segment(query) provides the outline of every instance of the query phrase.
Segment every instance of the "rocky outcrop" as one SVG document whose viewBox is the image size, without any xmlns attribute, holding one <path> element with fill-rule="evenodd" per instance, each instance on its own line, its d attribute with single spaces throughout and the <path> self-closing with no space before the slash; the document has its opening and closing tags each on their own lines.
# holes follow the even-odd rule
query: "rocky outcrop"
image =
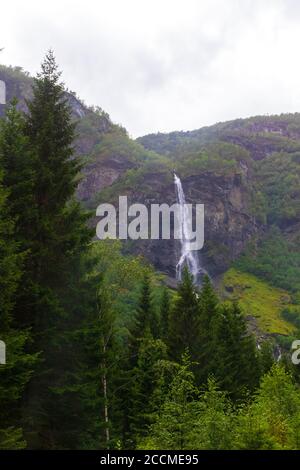
<svg viewBox="0 0 300 470">
<path fill-rule="evenodd" d="M 107 187 L 112 185 L 115 182 L 129 169 L 133 167 L 133 165 L 127 162 L 123 162 L 113 157 L 109 162 L 101 163 L 97 162 L 97 161 L 83 168 L 81 181 L 78 186 L 77 193 L 79 199 L 88 204 L 92 201 L 97 194 Z"/>
<path fill-rule="evenodd" d="M 210 275 L 215 276 L 228 268 L 233 260 L 237 258 L 253 235 L 260 229 L 250 214 L 248 184 L 241 174 L 223 175 L 217 175 L 210 172 L 204 172 L 201 174 L 188 177 L 182 180 L 183 187 L 187 202 L 192 204 L 203 203 L 205 208 L 205 240 L 203 249 L 199 253 L 202 265 Z M 141 254 L 151 261 L 158 270 L 168 273 L 171 277 L 175 276 L 177 262 L 179 258 L 179 242 L 171 237 L 171 240 L 145 240 L 129 241 L 127 245 L 131 252 Z M 140 202 L 146 205 L 150 209 L 151 203 L 166 203 L 170 205 L 176 202 L 174 184 L 164 185 L 156 175 L 145 175 L 145 182 L 152 183 L 153 191 L 151 196 L 145 194 L 137 188 L 133 189 L 130 193 L 130 202 Z"/>
</svg>

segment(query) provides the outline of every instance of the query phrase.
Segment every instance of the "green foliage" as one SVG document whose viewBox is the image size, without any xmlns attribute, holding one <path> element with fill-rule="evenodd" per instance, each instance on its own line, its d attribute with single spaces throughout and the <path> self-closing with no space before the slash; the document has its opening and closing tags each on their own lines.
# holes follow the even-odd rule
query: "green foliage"
<svg viewBox="0 0 300 470">
<path fill-rule="evenodd" d="M 299 305 L 295 305 L 293 306 L 288 306 L 283 309 L 282 313 L 281 313 L 283 318 L 293 324 L 298 329 L 300 329 L 300 307 Z"/>
<path fill-rule="evenodd" d="M 34 80 L 33 97 L 26 116 L 16 110 L 24 107 L 24 102 L 10 104 L 0 130 L 0 163 L 3 181 L 0 186 L 0 337 L 7 345 L 8 363 L 0 368 L 0 448 L 87 449 L 110 448 L 193 449 L 299 449 L 300 391 L 282 365 L 274 365 L 273 344 L 263 343 L 259 352 L 247 329 L 244 315 L 265 332 L 296 334 L 291 322 L 298 326 L 298 239 L 295 228 L 299 220 L 299 141 L 300 115 L 256 118 L 225 123 L 193 132 L 150 136 L 132 142 L 124 129 L 113 124 L 104 110 L 84 108 L 78 124 L 76 137 L 73 113 L 69 105 L 76 95 L 66 94 L 51 51 L 42 65 L 42 73 Z M 278 226 L 262 240 L 257 240 L 224 277 L 223 287 L 230 300 L 240 300 L 240 306 L 228 300 L 222 305 L 209 279 L 205 277 L 201 291 L 196 289 L 187 270 L 174 295 L 162 285 L 162 279 L 140 258 L 123 254 L 121 243 L 110 240 L 91 243 L 92 232 L 85 226 L 89 216 L 74 199 L 81 164 L 74 154 L 74 141 L 80 155 L 85 157 L 85 172 L 88 176 L 114 162 L 118 179 L 114 185 L 97 195 L 97 199 L 113 200 L 119 190 L 129 193 L 137 189 L 142 196 L 153 194 L 153 182 L 167 188 L 172 182 L 172 170 L 175 166 L 184 177 L 202 173 L 235 176 L 251 201 L 253 214 L 260 223 Z M 22 71 L 0 67 L 0 73 L 8 78 L 8 94 L 22 95 Z M 224 245 L 208 247 L 208 252 L 218 250 L 229 262 L 231 258 Z M 29 76 L 24 85 L 26 97 L 32 96 Z M 299 376 L 284 357 L 286 364 L 299 382 Z M 285 336 L 286 346 L 293 337 Z"/>
<path fill-rule="evenodd" d="M 147 433 L 147 426 L 150 422 L 151 416 L 156 406 L 156 402 L 150 399 L 156 386 L 155 377 L 155 373 L 159 362 L 167 358 L 167 349 L 165 344 L 160 340 L 155 340 L 151 338 L 145 338 L 140 341 L 136 365 L 130 374 L 132 378 L 130 392 L 130 403 L 128 419 L 130 423 L 129 428 L 131 442 L 135 443 L 137 438 L 140 438 Z"/>
<path fill-rule="evenodd" d="M 258 186 L 265 196 L 266 200 L 266 215 L 268 224 L 277 224 L 280 226 L 285 226 L 299 219 L 300 215 L 300 207 L 299 203 L 300 193 L 300 166 L 299 164 L 300 152 L 290 153 L 281 153 L 274 153 L 267 157 L 257 165 L 257 170 Z"/>
<path fill-rule="evenodd" d="M 135 319 L 135 327 L 132 334 L 135 338 L 141 338 L 149 334 L 154 337 L 158 337 L 158 320 L 152 304 L 151 293 L 151 288 L 149 276 L 146 274 L 143 279 L 140 297 L 137 309 L 137 313 Z"/>
<path fill-rule="evenodd" d="M 174 302 L 173 308 L 171 309 L 169 321 L 169 327 L 168 342 L 171 359 L 179 361 L 183 353 L 188 349 L 191 355 L 192 360 L 195 361 L 199 351 L 199 308 L 196 289 L 193 283 L 192 275 L 188 271 L 186 267 L 183 272 L 182 280 L 178 288 L 177 297 Z"/>
<path fill-rule="evenodd" d="M 134 164 L 141 163 L 149 158 L 151 154 L 139 144 L 128 138 L 127 134 L 116 126 L 112 131 L 105 134 L 102 138 L 100 143 L 94 147 L 91 155 L 99 161 L 104 163 L 113 154 L 115 159 L 120 161 L 124 166 L 125 162 Z"/>
<path fill-rule="evenodd" d="M 224 274 L 221 287 L 222 295 L 229 299 L 238 301 L 245 315 L 251 317 L 260 330 L 268 333 L 287 334 L 291 334 L 295 329 L 293 325 L 282 318 L 282 310 L 288 306 L 291 301 L 289 293 L 283 290 L 272 286 L 251 274 L 231 268 Z"/>
<path fill-rule="evenodd" d="M 179 361 L 185 350 L 188 350 L 194 363 L 192 369 L 195 375 L 197 384 L 206 383 L 210 375 L 214 374 L 220 388 L 227 391 L 233 399 L 238 400 L 257 386 L 260 374 L 259 367 L 259 361 L 253 336 L 248 333 L 244 317 L 239 307 L 236 303 L 229 305 L 221 305 L 207 276 L 204 279 L 203 285 L 199 294 L 195 291 L 191 275 L 185 269 L 182 281 L 178 290 L 178 296 L 171 311 L 168 341 L 171 359 Z"/>
<path fill-rule="evenodd" d="M 156 367 L 156 362 L 165 355 L 166 346 L 162 342 L 151 338 L 149 317 L 144 315 L 146 311 L 158 316 L 162 290 L 160 284 L 160 279 L 142 259 L 131 256 L 124 256 L 121 252 L 121 245 L 119 241 L 107 240 L 92 243 L 92 251 L 97 260 L 96 272 L 101 272 L 101 280 L 99 294 L 99 306 L 101 326 L 100 336 L 104 340 L 100 343 L 105 345 L 105 354 L 101 357 L 102 366 L 99 372 L 103 375 L 105 373 L 107 385 L 107 401 L 109 421 L 108 426 L 110 436 L 108 446 L 112 447 L 119 446 L 121 441 L 124 446 L 133 448 L 137 433 L 142 433 L 144 424 L 148 421 L 148 415 L 152 409 L 150 398 L 155 381 L 153 371 Z M 145 318 L 145 324 L 137 331 L 136 315 L 141 319 Z M 134 330 L 137 337 L 131 334 Z"/>
<path fill-rule="evenodd" d="M 193 376 L 189 371 L 191 365 L 185 362 L 176 373 L 163 403 L 157 412 L 153 415 L 154 422 L 149 428 L 149 435 L 140 441 L 139 448 L 146 449 L 241 449 L 261 450 L 266 449 L 299 449 L 299 414 L 300 408 L 299 391 L 293 383 L 289 374 L 280 366 L 274 365 L 269 373 L 264 376 L 255 396 L 253 399 L 238 406 L 234 406 L 224 392 L 220 391 L 211 377 L 208 381 L 206 390 L 200 392 L 194 385 Z"/>
<path fill-rule="evenodd" d="M 140 443 L 139 447 L 145 449 L 174 449 L 178 450 L 188 448 L 189 434 L 193 421 L 195 410 L 193 398 L 195 396 L 196 390 L 194 383 L 194 377 L 190 370 L 191 361 L 188 354 L 185 353 L 182 357 L 182 365 L 177 369 L 169 386 L 169 390 L 167 396 L 158 412 L 153 416 L 154 423 L 150 428 L 149 437 Z"/>
<path fill-rule="evenodd" d="M 0 145 L 0 157 L 3 170 L 3 185 L 9 189 L 7 200 L 8 202 L 8 209 L 12 217 L 16 218 L 15 230 L 17 238 L 27 250 L 30 248 L 29 234 L 33 235 L 34 227 L 37 223 L 37 211 L 36 202 L 34 198 L 34 188 L 36 176 L 35 172 L 36 164 L 36 157 L 34 153 L 30 148 L 29 140 L 25 134 L 25 118 L 16 108 L 17 102 L 13 101 L 7 108 L 6 113 L 6 119 L 1 122 Z M 25 245 L 27 240 L 27 247 Z"/>
<path fill-rule="evenodd" d="M 262 375 L 263 375 L 269 372 L 274 364 L 275 361 L 274 356 L 274 342 L 273 342 L 269 340 L 268 341 L 264 341 L 260 346 L 259 355 L 260 371 Z"/>
<path fill-rule="evenodd" d="M 228 174 L 239 172 L 239 162 L 249 162 L 249 155 L 247 151 L 241 147 L 237 145 L 225 142 L 218 142 L 211 144 L 209 144 L 202 149 L 189 153 L 180 156 L 180 160 L 176 164 L 176 168 L 180 175 L 185 176 L 194 175 L 204 171 L 215 171 L 218 175 L 221 171 L 222 174 L 230 173 Z"/>
<path fill-rule="evenodd" d="M 169 320 L 171 303 L 170 300 L 170 296 L 169 292 L 167 288 L 164 288 L 162 293 L 160 307 L 160 330 L 162 339 L 166 342 L 167 340 L 169 329 Z"/>
<path fill-rule="evenodd" d="M 294 384 L 289 374 L 284 370 L 282 366 L 274 365 L 268 374 L 263 377 L 260 387 L 253 402 L 246 406 L 241 408 L 238 415 L 238 424 L 236 432 L 236 447 L 242 449 L 295 449 L 299 448 L 299 390 Z"/>
<path fill-rule="evenodd" d="M 209 378 L 206 390 L 200 392 L 195 386 L 194 377 L 190 369 L 192 365 L 188 355 L 185 354 L 182 359 L 182 364 L 175 372 L 164 401 L 158 411 L 153 417 L 154 422 L 149 428 L 149 436 L 140 442 L 139 448 L 146 449 L 225 449 L 232 448 L 233 420 L 230 402 L 227 398 L 225 393 L 218 390 L 214 380 Z"/>
<path fill-rule="evenodd" d="M 7 200 L 8 194 L 3 187 L 0 180 L 0 340 L 6 344 L 6 364 L 0 364 L 0 449 L 17 449 L 27 447 L 24 439 L 21 418 L 21 400 L 24 390 L 32 375 L 34 367 L 37 361 L 37 355 L 29 354 L 27 350 L 31 339 L 29 331 L 16 328 L 14 314 L 15 298 L 22 274 L 24 254 L 19 251 L 19 245 L 15 242 L 14 222 L 7 209 Z"/>
<path fill-rule="evenodd" d="M 98 343 L 99 333 L 95 291 L 100 280 L 87 274 L 93 262 L 88 255 L 88 244 L 91 233 L 86 224 L 88 215 L 81 210 L 79 204 L 72 200 L 77 182 L 78 163 L 73 158 L 74 125 L 71 116 L 53 54 L 49 52 L 42 66 L 42 73 L 37 77 L 33 90 L 33 99 L 28 105 L 28 113 L 24 118 L 17 112 L 14 105 L 8 108 L 7 118 L 2 127 L 0 143 L 0 155 L 4 173 L 3 182 L 8 191 L 8 212 L 15 216 L 15 236 L 19 247 L 24 253 L 24 270 L 16 293 L 13 319 L 16 326 L 22 329 L 18 341 L 13 342 L 8 332 L 8 345 L 21 357 L 14 361 L 20 366 L 22 359 L 21 351 L 28 343 L 28 327 L 32 332 L 32 340 L 27 347 L 32 355 L 24 358 L 31 367 L 38 352 L 40 360 L 32 374 L 32 369 L 21 376 L 19 387 L 22 392 L 27 383 L 26 396 L 10 397 L 21 402 L 22 420 L 28 444 L 31 448 L 73 448 L 84 444 L 87 435 L 92 436 L 97 428 L 100 417 L 96 418 L 99 406 L 99 390 L 97 371 L 100 359 Z M 13 354 L 6 374 L 14 372 Z"/>
<path fill-rule="evenodd" d="M 275 286 L 294 293 L 300 290 L 300 256 L 295 243 L 292 242 L 283 237 L 279 229 L 274 226 L 265 238 L 258 242 L 252 241 L 243 255 L 235 262 L 235 266 L 240 270 L 244 272 L 249 272 L 260 278 L 269 282 Z"/>
<path fill-rule="evenodd" d="M 236 400 L 242 398 L 257 387 L 260 376 L 260 365 L 255 343 L 253 336 L 248 333 L 246 323 L 243 315 L 238 305 L 234 302 L 231 306 L 226 305 L 221 307 L 220 315 L 216 318 L 214 323 L 211 327 L 214 332 L 215 338 L 213 338 L 213 350 L 210 357 L 211 371 L 214 375 L 220 388 L 227 391 L 232 399 Z"/>
</svg>

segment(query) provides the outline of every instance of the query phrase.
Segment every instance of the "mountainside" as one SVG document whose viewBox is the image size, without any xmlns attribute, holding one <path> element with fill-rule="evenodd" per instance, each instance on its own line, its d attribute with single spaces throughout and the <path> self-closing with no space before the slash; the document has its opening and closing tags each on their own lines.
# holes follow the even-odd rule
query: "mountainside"
<svg viewBox="0 0 300 470">
<path fill-rule="evenodd" d="M 75 148 L 76 154 L 83 159 L 83 178 L 78 190 L 79 198 L 88 204 L 96 193 L 116 180 L 124 173 L 131 168 L 137 168 L 148 158 L 152 157 L 154 153 L 147 150 L 141 145 L 129 138 L 125 129 L 113 123 L 108 114 L 99 107 L 88 107 L 77 97 L 75 92 L 67 91 L 66 98 L 71 107 L 73 117 L 77 124 L 77 136 Z M 0 80 L 5 81 L 7 103 L 16 97 L 18 101 L 18 108 L 23 111 L 27 111 L 26 100 L 31 100 L 33 79 L 19 67 L 7 67 L 0 64 Z M 0 118 L 5 112 L 5 105 L 0 105 Z"/>
<path fill-rule="evenodd" d="M 100 108 L 88 108 L 71 91 L 66 96 L 72 108 L 74 118 L 77 122 L 76 154 L 83 160 L 82 178 L 78 190 L 78 196 L 86 206 L 94 211 L 99 202 L 117 202 L 119 195 L 128 195 L 129 202 L 158 203 L 176 203 L 173 179 L 173 169 L 180 175 L 187 201 L 205 204 L 205 241 L 201 256 L 201 263 L 211 276 L 216 279 L 232 266 L 238 267 L 239 271 L 249 273 L 262 279 L 278 289 L 284 289 L 292 295 L 292 301 L 297 302 L 297 294 L 300 290 L 300 235 L 300 113 L 275 116 L 260 116 L 247 119 L 239 119 L 189 132 L 177 132 L 147 135 L 136 140 L 130 139 L 125 129 L 113 123 L 108 115 Z M 143 254 L 160 270 L 174 277 L 176 264 L 178 260 L 178 242 L 173 240 L 140 240 L 135 242 L 129 241 L 125 244 L 125 251 Z M 16 95 L 21 109 L 26 111 L 26 99 L 30 99 L 32 79 L 20 69 L 0 66 L 0 79 L 6 81 L 8 101 Z M 4 106 L 0 106 L 0 115 L 4 114 Z"/>
</svg>

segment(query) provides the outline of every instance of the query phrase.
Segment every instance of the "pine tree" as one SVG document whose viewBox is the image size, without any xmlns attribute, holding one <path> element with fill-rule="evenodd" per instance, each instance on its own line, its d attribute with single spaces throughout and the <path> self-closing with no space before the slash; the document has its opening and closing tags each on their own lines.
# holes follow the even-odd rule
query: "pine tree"
<svg viewBox="0 0 300 470">
<path fill-rule="evenodd" d="M 150 424 L 150 419 L 153 412 L 153 404 L 151 397 L 156 386 L 155 379 L 155 374 L 159 361 L 166 359 L 167 357 L 166 345 L 160 340 L 155 340 L 151 338 L 145 338 L 141 340 L 138 355 L 137 366 L 132 370 L 132 386 L 130 390 L 130 407 L 128 410 L 130 437 L 132 444 L 135 445 L 138 439 L 146 434 L 148 425 Z"/>
<path fill-rule="evenodd" d="M 171 449 L 178 450 L 188 448 L 189 438 L 189 434 L 193 426 L 198 409 L 197 403 L 195 400 L 197 393 L 194 376 L 191 370 L 191 360 L 187 350 L 182 356 L 180 360 L 181 364 L 177 365 L 163 402 L 158 411 L 154 413 L 152 418 L 153 422 L 149 429 L 149 435 L 140 441 L 139 448 L 145 449 Z"/>
<path fill-rule="evenodd" d="M 37 208 L 34 195 L 36 180 L 36 159 L 34 153 L 30 150 L 28 138 L 25 135 L 25 117 L 16 109 L 17 101 L 14 100 L 7 106 L 5 118 L 1 122 L 0 145 L 0 158 L 3 171 L 3 186 L 9 189 L 7 199 L 7 210 L 14 219 L 15 223 L 14 231 L 17 241 L 21 243 L 24 249 L 31 249 L 30 242 L 34 237 L 34 232 L 37 230 L 36 223 Z"/>
<path fill-rule="evenodd" d="M 152 304 L 151 299 L 151 293 L 150 280 L 147 274 L 144 277 L 142 284 L 140 297 L 137 309 L 137 314 L 135 320 L 136 327 L 135 332 L 137 337 L 142 338 L 145 334 L 147 330 L 151 331 Z"/>
<path fill-rule="evenodd" d="M 17 297 L 16 311 L 21 312 L 17 320 L 25 327 L 31 327 L 33 336 L 31 351 L 40 353 L 41 362 L 26 389 L 26 393 L 22 400 L 22 412 L 28 445 L 33 448 L 77 448 L 86 444 L 87 436 L 95 435 L 101 427 L 99 362 L 101 358 L 99 347 L 99 326 L 96 301 L 97 280 L 90 276 L 88 271 L 95 260 L 88 259 L 91 232 L 87 227 L 88 214 L 84 212 L 74 198 L 74 193 L 77 183 L 78 161 L 73 155 L 74 125 L 54 57 L 50 50 L 42 65 L 42 71 L 35 80 L 32 101 L 28 103 L 28 112 L 24 121 L 12 108 L 9 112 L 6 131 L 1 146 L 5 162 L 5 181 L 10 193 L 10 209 L 16 212 L 16 224 L 20 242 L 27 253 L 21 292 Z M 28 203 L 28 227 L 22 219 L 22 193 Z M 93 438 L 90 445 L 100 445 L 98 440 Z M 21 149 L 25 150 L 25 160 L 21 161 Z M 27 175 L 28 186 L 20 179 Z M 93 396 L 93 401 L 89 397 L 88 392 Z"/>
<path fill-rule="evenodd" d="M 7 106 L 5 119 L 1 121 L 0 146 L 0 158 L 3 171 L 3 185 L 8 191 L 6 202 L 6 208 L 8 213 L 14 220 L 14 237 L 24 255 L 23 264 L 22 277 L 16 294 L 14 310 L 14 316 L 19 326 L 32 327 L 32 320 L 35 310 L 35 306 L 33 300 L 35 289 L 32 272 L 33 268 L 32 257 L 34 240 L 36 239 L 38 230 L 37 217 L 37 206 L 35 201 L 36 165 L 36 161 L 34 153 L 30 148 L 28 139 L 25 135 L 25 118 L 16 108 L 16 100 Z"/>
<path fill-rule="evenodd" d="M 199 312 L 199 306 L 196 289 L 193 283 L 193 279 L 186 267 L 183 272 L 182 280 L 178 287 L 177 297 L 174 302 L 174 305 L 170 313 L 168 342 L 171 359 L 178 362 L 188 348 L 192 361 L 199 361 L 199 350 L 200 346 L 199 341 L 199 329 L 200 325 Z"/>
<path fill-rule="evenodd" d="M 239 448 L 246 449 L 299 449 L 300 445 L 300 434 L 299 430 L 300 414 L 300 404 L 299 389 L 294 383 L 290 374 L 286 372 L 282 365 L 274 364 L 269 372 L 263 376 L 254 400 L 250 405 L 241 422 L 239 432 Z"/>
<path fill-rule="evenodd" d="M 274 346 L 271 341 L 263 341 L 260 347 L 259 354 L 260 370 L 260 374 L 263 375 L 269 372 L 274 364 L 275 360 L 274 359 L 274 355 L 273 350 Z"/>
<path fill-rule="evenodd" d="M 208 378 L 211 373 L 214 373 L 214 368 L 215 364 L 214 357 L 216 345 L 216 336 L 220 320 L 219 301 L 208 276 L 204 276 L 203 283 L 199 297 L 199 325 L 198 329 L 199 333 L 199 348 L 198 361 L 199 365 L 195 373 L 197 384 L 201 384 L 206 383 Z"/>
<path fill-rule="evenodd" d="M 169 327 L 170 304 L 170 298 L 169 293 L 167 288 L 165 287 L 163 290 L 160 306 L 160 333 L 161 337 L 164 342 L 167 342 Z"/>
<path fill-rule="evenodd" d="M 159 333 L 158 321 L 151 296 L 151 282 L 148 273 L 146 273 L 143 278 L 140 295 L 138 302 L 134 323 L 131 333 L 131 341 L 130 350 L 132 368 L 136 365 L 140 343 L 143 338 L 157 338 Z"/>
<path fill-rule="evenodd" d="M 14 313 L 14 301 L 16 292 L 19 286 L 23 268 L 24 254 L 19 251 L 19 247 L 15 240 L 14 222 L 8 213 L 7 206 L 8 193 L 3 187 L 0 180 L 0 339 L 6 346 L 6 364 L 0 364 L 0 449 L 18 449 L 26 447 L 26 443 L 21 425 L 21 400 L 25 386 L 30 379 L 37 356 L 28 354 L 26 349 L 30 340 L 30 332 L 25 330 L 21 331 L 16 328 Z"/>
<path fill-rule="evenodd" d="M 201 393 L 198 405 L 198 413 L 193 426 L 189 434 L 190 447 L 200 449 L 207 449 L 216 450 L 233 448 L 233 440 L 235 433 L 235 424 L 232 411 L 232 405 L 227 393 L 219 389 L 214 379 L 209 378 L 206 387 L 205 391 Z"/>
<path fill-rule="evenodd" d="M 35 80 L 32 101 L 28 102 L 28 111 L 25 129 L 32 150 L 36 155 L 36 178 L 35 197 L 38 213 L 37 217 L 38 231 L 32 253 L 34 260 L 34 270 L 37 282 L 52 287 L 57 287 L 65 277 L 65 271 L 68 267 L 69 259 L 85 245 L 89 242 L 91 233 L 86 226 L 88 215 L 82 211 L 79 204 L 73 199 L 78 180 L 77 176 L 80 169 L 80 165 L 77 158 L 73 158 L 73 143 L 75 136 L 75 125 L 72 120 L 71 113 L 65 94 L 63 85 L 60 81 L 60 74 L 53 53 L 49 51 L 42 65 L 42 70 Z"/>
<path fill-rule="evenodd" d="M 237 303 L 227 306 L 222 306 L 215 329 L 214 348 L 212 355 L 211 367 L 220 387 L 230 393 L 230 397 L 233 399 L 243 398 L 247 392 L 251 392 L 258 386 L 260 375 L 260 366 L 258 353 L 253 336 L 248 332 L 244 317 Z"/>
</svg>

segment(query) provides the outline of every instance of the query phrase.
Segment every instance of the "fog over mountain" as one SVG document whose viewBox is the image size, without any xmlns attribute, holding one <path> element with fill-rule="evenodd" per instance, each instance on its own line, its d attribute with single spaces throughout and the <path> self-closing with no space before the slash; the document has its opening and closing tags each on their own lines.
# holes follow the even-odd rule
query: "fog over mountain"
<svg viewBox="0 0 300 470">
<path fill-rule="evenodd" d="M 163 1 L 113 0 L 109 2 L 90 0 L 84 3 L 77 1 L 54 1 L 50 3 L 15 0 L 1 4 L 1 47 L 6 47 L 1 53 L 1 63 L 21 66 L 32 74 L 38 70 L 42 54 L 50 47 L 54 49 L 59 63 L 63 65 L 65 82 L 89 104 L 99 104 L 110 113 L 114 121 L 122 123 L 134 137 L 157 131 L 187 130 L 234 118 L 262 114 L 299 111 L 300 105 L 300 92 L 298 80 L 300 66 L 295 54 L 295 48 L 300 38 L 300 8 L 297 0 L 274 0 L 270 1 L 248 0 L 211 0 Z"/>
</svg>

